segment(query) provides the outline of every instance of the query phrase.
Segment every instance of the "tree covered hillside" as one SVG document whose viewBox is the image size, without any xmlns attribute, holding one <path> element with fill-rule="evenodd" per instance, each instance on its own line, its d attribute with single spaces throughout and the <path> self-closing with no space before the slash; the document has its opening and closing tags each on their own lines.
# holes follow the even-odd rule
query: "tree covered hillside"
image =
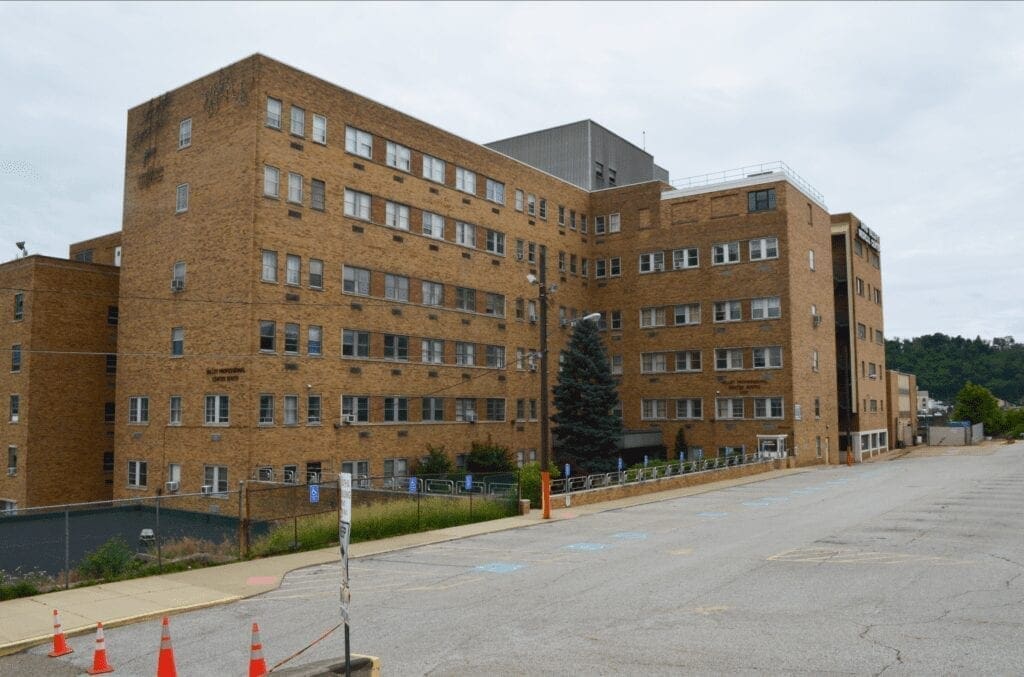
<svg viewBox="0 0 1024 677">
<path fill-rule="evenodd" d="M 980 338 L 968 339 L 959 336 L 953 337 L 939 333 L 908 339 L 886 340 L 886 354 L 887 368 L 916 374 L 919 389 L 929 391 L 930 396 L 941 401 L 952 402 L 961 388 L 969 381 L 984 386 L 997 397 L 1015 404 L 1024 404 L 1024 344 L 1017 344 L 1012 337 L 996 338 L 989 342 Z"/>
</svg>

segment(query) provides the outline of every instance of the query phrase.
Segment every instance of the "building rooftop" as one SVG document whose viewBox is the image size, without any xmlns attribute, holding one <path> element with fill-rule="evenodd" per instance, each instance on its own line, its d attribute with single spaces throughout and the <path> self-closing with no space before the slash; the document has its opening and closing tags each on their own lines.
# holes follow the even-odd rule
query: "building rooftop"
<svg viewBox="0 0 1024 677">
<path fill-rule="evenodd" d="M 670 182 L 676 190 L 667 193 L 665 197 L 700 193 L 735 186 L 753 185 L 775 180 L 785 180 L 793 185 L 827 211 L 824 196 L 783 161 L 774 161 L 683 178 Z"/>
</svg>

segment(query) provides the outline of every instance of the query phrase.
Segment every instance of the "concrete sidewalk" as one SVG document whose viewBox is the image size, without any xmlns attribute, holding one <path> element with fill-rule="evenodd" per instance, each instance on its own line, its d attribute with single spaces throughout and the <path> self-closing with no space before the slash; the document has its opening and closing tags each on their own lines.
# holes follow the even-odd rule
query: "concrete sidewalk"
<svg viewBox="0 0 1024 677">
<path fill-rule="evenodd" d="M 181 612 L 232 602 L 276 589 L 286 573 L 297 569 L 337 561 L 340 556 L 338 546 L 265 558 L 49 593 L 0 603 L 0 656 L 8 655 L 52 640 L 52 609 L 59 610 L 64 632 L 69 636 L 95 631 L 97 621 L 108 628 Z M 667 500 L 814 470 L 820 466 L 770 471 L 761 474 L 552 511 L 552 520 L 544 521 L 540 510 L 532 510 L 530 514 L 367 542 L 352 544 L 350 556 L 356 558 L 518 528 L 543 524 L 635 505 Z"/>
</svg>

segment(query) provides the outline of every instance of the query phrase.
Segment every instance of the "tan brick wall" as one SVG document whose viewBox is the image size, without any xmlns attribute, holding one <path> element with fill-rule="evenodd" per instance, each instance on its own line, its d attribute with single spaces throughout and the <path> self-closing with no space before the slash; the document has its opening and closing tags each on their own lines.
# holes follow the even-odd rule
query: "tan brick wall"
<svg viewBox="0 0 1024 677">
<path fill-rule="evenodd" d="M 121 246 L 121 233 L 119 231 L 105 235 L 74 243 L 69 246 L 69 259 L 76 260 L 83 254 L 92 258 L 89 262 L 107 265 L 117 265 L 117 251 Z"/>
</svg>

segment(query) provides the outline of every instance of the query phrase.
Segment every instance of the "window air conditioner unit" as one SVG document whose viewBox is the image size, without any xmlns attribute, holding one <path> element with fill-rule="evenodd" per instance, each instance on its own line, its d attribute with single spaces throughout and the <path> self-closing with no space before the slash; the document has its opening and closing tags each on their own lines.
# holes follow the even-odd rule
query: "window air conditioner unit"
<svg viewBox="0 0 1024 677">
<path fill-rule="evenodd" d="M 179 292 L 184 290 L 185 286 L 185 281 L 182 279 L 172 279 L 171 284 L 171 288 L 172 292 Z"/>
<path fill-rule="evenodd" d="M 464 421 L 471 423 L 475 423 L 476 419 L 476 415 L 475 412 L 466 412 L 464 415 Z"/>
<path fill-rule="evenodd" d="M 201 493 L 204 494 L 212 494 L 213 492 L 214 487 L 211 485 L 202 485 L 201 488 Z"/>
<path fill-rule="evenodd" d="M 12 467 L 7 469 L 7 475 L 10 476 L 15 476 L 17 473 L 17 469 L 16 467 Z"/>
<path fill-rule="evenodd" d="M 307 484 L 320 484 L 320 475 L 316 473 L 309 473 L 307 477 Z"/>
<path fill-rule="evenodd" d="M 537 314 L 531 313 L 529 316 L 529 322 L 532 323 L 536 323 L 538 320 Z"/>
<path fill-rule="evenodd" d="M 524 260 L 524 254 L 520 253 L 517 253 L 516 256 L 516 260 L 520 261 Z"/>
<path fill-rule="evenodd" d="M 284 483 L 296 483 L 295 473 L 294 471 L 284 471 Z"/>
<path fill-rule="evenodd" d="M 350 425 L 356 423 L 356 415 L 352 414 L 344 414 L 342 417 L 342 423 Z"/>
<path fill-rule="evenodd" d="M 564 319 L 560 319 L 560 325 L 564 327 L 569 325 L 570 324 L 570 320 L 566 319 L 562 318 Z"/>
<path fill-rule="evenodd" d="M 166 491 L 170 493 L 177 492 L 179 489 L 179 482 L 175 481 L 169 481 L 165 483 Z"/>
<path fill-rule="evenodd" d="M 820 315 L 813 315 L 812 318 L 812 323 L 814 327 L 815 327 L 819 326 L 822 322 L 822 316 Z"/>
</svg>

